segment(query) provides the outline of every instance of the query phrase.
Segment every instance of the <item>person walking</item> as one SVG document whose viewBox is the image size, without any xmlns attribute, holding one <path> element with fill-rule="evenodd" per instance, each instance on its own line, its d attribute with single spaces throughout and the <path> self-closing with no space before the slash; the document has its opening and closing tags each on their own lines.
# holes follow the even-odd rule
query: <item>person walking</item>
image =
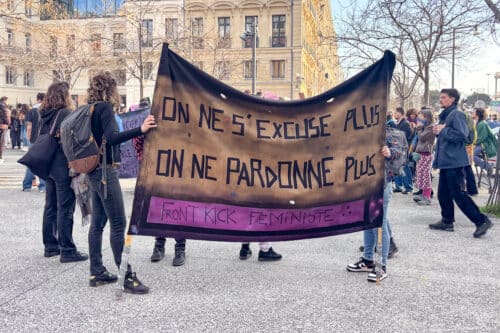
<svg viewBox="0 0 500 333">
<path fill-rule="evenodd" d="M 29 145 L 29 142 L 27 134 L 26 123 L 26 115 L 28 114 L 29 110 L 29 106 L 26 104 L 21 104 L 19 110 L 19 116 L 21 128 L 21 134 L 22 150 L 26 152 Z"/>
<path fill-rule="evenodd" d="M 462 212 L 476 225 L 476 229 L 473 235 L 476 238 L 482 237 L 493 224 L 488 217 L 480 212 L 478 207 L 471 198 L 464 190 L 464 167 L 470 165 L 466 150 L 465 145 L 469 132 L 466 121 L 465 114 L 457 109 L 457 104 L 461 94 L 455 89 L 442 89 L 440 93 L 439 103 L 443 109 L 439 116 L 439 124 L 434 126 L 433 130 L 437 137 L 437 142 L 435 159 L 433 165 L 434 169 L 440 169 L 438 191 L 438 198 L 441 209 L 441 220 L 436 223 L 428 225 L 431 229 L 447 231 L 454 231 L 453 223 L 455 222 L 454 213 L 454 201 Z"/>
<path fill-rule="evenodd" d="M 37 102 L 32 109 L 27 112 L 25 120 L 26 124 L 26 128 L 28 139 L 28 148 L 35 142 L 38 137 L 40 128 L 40 110 L 41 104 L 46 94 L 40 91 L 37 95 Z M 25 176 L 22 185 L 23 191 L 27 192 L 31 191 L 33 185 L 33 181 L 36 177 L 29 168 L 26 168 Z M 41 193 L 45 192 L 46 187 L 45 182 L 42 178 L 39 177 L 38 188 Z"/>
<path fill-rule="evenodd" d="M 404 167 L 404 175 L 399 175 L 394 177 L 395 188 L 394 192 L 406 194 L 412 193 L 413 187 L 412 172 L 407 161 Z M 396 121 L 396 128 L 401 131 L 405 133 L 406 138 L 409 145 L 412 141 L 414 135 L 414 131 L 412 127 L 408 121 L 405 117 L 405 113 L 403 107 L 398 107 L 394 114 L 394 118 Z"/>
<path fill-rule="evenodd" d="M 88 90 L 87 102 L 94 105 L 91 122 L 91 130 L 98 146 L 102 148 L 105 159 L 101 157 L 100 166 L 88 174 L 89 184 L 91 195 L 92 215 L 89 233 L 90 271 L 89 286 L 94 287 L 103 284 L 116 282 L 118 278 L 115 274 L 108 272 L 102 261 L 102 243 L 103 229 L 109 219 L 110 225 L 110 241 L 116 267 L 120 267 L 125 237 L 126 218 L 123 197 L 118 175 L 118 170 L 117 166 L 120 162 L 120 144 L 133 138 L 144 134 L 156 126 L 153 115 L 148 116 L 140 127 L 120 132 L 114 115 L 119 106 L 120 98 L 118 94 L 116 81 L 108 71 L 97 75 L 92 78 Z M 149 288 L 140 281 L 130 265 L 128 265 L 124 284 L 124 292 L 136 294 L 145 294 L 149 292 Z"/>
<path fill-rule="evenodd" d="M 418 141 L 415 149 L 415 153 L 418 154 L 419 158 L 416 165 L 416 187 L 422 191 L 422 195 L 414 198 L 418 205 L 431 205 L 432 181 L 431 177 L 432 163 L 432 153 L 435 139 L 435 135 L 433 132 L 433 115 L 431 110 L 421 110 L 418 114 L 418 123 L 416 127 L 416 131 L 418 136 Z"/>
<path fill-rule="evenodd" d="M 53 134 L 59 141 L 58 147 L 48 176 L 46 180 L 46 187 L 45 204 L 43 216 L 43 226 L 42 230 L 44 247 L 44 257 L 50 257 L 60 255 L 60 263 L 66 263 L 82 261 L 89 259 L 87 255 L 78 251 L 72 237 L 73 225 L 74 221 L 73 218 L 75 207 L 75 194 L 71 187 L 71 179 L 69 175 L 69 167 L 60 142 L 60 126 L 65 117 L 71 113 L 72 101 L 69 92 L 69 85 L 65 82 L 60 82 L 50 85 L 41 106 L 41 114 L 40 134 L 49 134 L 54 127 Z"/>
</svg>

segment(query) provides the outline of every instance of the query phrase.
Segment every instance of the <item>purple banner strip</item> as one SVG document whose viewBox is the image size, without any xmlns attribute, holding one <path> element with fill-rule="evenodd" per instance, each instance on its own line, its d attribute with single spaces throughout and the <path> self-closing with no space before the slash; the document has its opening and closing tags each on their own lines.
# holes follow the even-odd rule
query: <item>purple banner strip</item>
<svg viewBox="0 0 500 333">
<path fill-rule="evenodd" d="M 303 209 L 280 209 L 245 207 L 231 205 L 185 201 L 156 197 L 152 197 L 150 203 L 147 219 L 147 223 L 162 224 L 212 229 L 243 231 L 272 231 L 303 230 L 335 226 L 364 221 L 364 200 L 360 200 L 346 203 Z"/>
</svg>

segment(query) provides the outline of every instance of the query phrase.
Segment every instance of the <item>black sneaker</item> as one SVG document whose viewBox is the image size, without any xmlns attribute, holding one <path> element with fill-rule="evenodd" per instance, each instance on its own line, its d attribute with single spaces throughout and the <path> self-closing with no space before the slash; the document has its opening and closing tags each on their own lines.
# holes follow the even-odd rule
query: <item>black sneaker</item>
<svg viewBox="0 0 500 333">
<path fill-rule="evenodd" d="M 175 256 L 173 259 L 172 265 L 175 266 L 180 266 L 184 265 L 185 261 L 185 249 L 180 247 L 175 249 Z"/>
<path fill-rule="evenodd" d="M 491 221 L 487 216 L 485 220 L 483 223 L 476 227 L 476 229 L 473 235 L 475 237 L 473 238 L 478 238 L 486 234 L 487 230 L 491 228 L 493 225 Z"/>
<path fill-rule="evenodd" d="M 393 258 L 394 256 L 399 250 L 392 237 L 390 239 L 390 244 L 388 256 L 389 259 Z"/>
<path fill-rule="evenodd" d="M 96 287 L 102 285 L 116 282 L 118 279 L 117 275 L 115 275 L 111 273 L 106 270 L 102 273 L 98 275 L 94 275 L 90 276 L 89 281 L 89 286 L 92 287 Z"/>
<path fill-rule="evenodd" d="M 433 224 L 429 224 L 429 228 L 435 230 L 440 230 L 453 232 L 454 231 L 454 227 L 452 222 L 450 223 L 446 223 L 442 220 L 438 222 Z"/>
<path fill-rule="evenodd" d="M 413 192 L 413 195 L 416 196 L 421 196 L 423 194 L 423 190 L 418 190 L 417 192 Z"/>
<path fill-rule="evenodd" d="M 128 293 L 135 294 L 146 294 L 149 292 L 149 288 L 146 286 L 142 284 L 142 283 L 137 277 L 135 272 L 127 272 L 125 277 L 124 286 L 124 291 Z"/>
<path fill-rule="evenodd" d="M 359 249 L 360 252 L 364 252 L 365 247 L 364 246 L 360 246 Z M 374 251 L 376 254 L 377 250 L 377 247 L 375 247 Z"/>
<path fill-rule="evenodd" d="M 396 188 L 392 191 L 395 193 L 400 193 L 404 191 L 398 188 Z"/>
<path fill-rule="evenodd" d="M 265 252 L 261 250 L 259 252 L 258 260 L 261 261 L 278 261 L 282 259 L 282 255 L 277 253 L 270 247 L 268 251 L 266 252 Z"/>
<path fill-rule="evenodd" d="M 161 261 L 164 257 L 165 254 L 165 250 L 164 246 L 159 246 L 155 245 L 153 252 L 151 256 L 151 262 L 157 262 Z"/>
<path fill-rule="evenodd" d="M 60 251 L 58 250 L 45 250 L 44 253 L 44 257 L 50 258 L 51 257 L 60 255 Z"/>
<path fill-rule="evenodd" d="M 359 261 L 355 263 L 347 265 L 347 271 L 352 272 L 372 272 L 375 267 L 373 260 L 367 260 L 362 257 L 361 257 Z"/>
<path fill-rule="evenodd" d="M 243 244 L 240 250 L 239 257 L 240 260 L 245 260 L 251 257 L 252 253 L 251 248 L 250 250 L 249 244 Z"/>
<path fill-rule="evenodd" d="M 387 276 L 387 271 L 386 266 L 382 266 L 380 269 L 374 268 L 372 272 L 368 274 L 367 279 L 370 282 L 375 282 L 384 280 Z"/>
<path fill-rule="evenodd" d="M 78 251 L 73 252 L 75 253 L 67 254 L 61 254 L 60 261 L 61 263 L 65 263 L 78 262 L 88 260 L 88 255 L 80 252 Z"/>
</svg>

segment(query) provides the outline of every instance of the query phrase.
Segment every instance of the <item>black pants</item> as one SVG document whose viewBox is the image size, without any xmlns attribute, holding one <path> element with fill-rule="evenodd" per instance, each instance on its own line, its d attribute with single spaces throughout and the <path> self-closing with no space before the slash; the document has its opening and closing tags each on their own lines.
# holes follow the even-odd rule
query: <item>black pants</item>
<svg viewBox="0 0 500 333">
<path fill-rule="evenodd" d="M 117 170 L 107 167 L 107 185 L 102 185 L 101 181 L 102 175 L 102 168 L 98 168 L 89 174 L 89 184 L 91 192 L 92 214 L 91 225 L 89 231 L 89 237 L 90 271 L 91 275 L 98 275 L 106 271 L 102 261 L 102 236 L 103 230 L 108 220 L 110 221 L 110 241 L 115 263 L 119 267 L 121 263 L 122 253 L 123 249 L 126 223 L 126 218 L 122 193 Z M 104 186 L 107 186 L 107 198 L 104 198 Z"/>
<path fill-rule="evenodd" d="M 13 149 L 17 146 L 19 149 L 21 146 L 21 135 L 20 131 L 17 131 L 11 130 L 10 133 L 12 148 Z"/>
<path fill-rule="evenodd" d="M 465 178 L 467 194 L 471 195 L 475 195 L 478 194 L 478 191 L 474 173 L 473 172 L 472 168 L 470 165 L 464 168 L 465 175 Z"/>
<path fill-rule="evenodd" d="M 483 223 L 486 217 L 482 214 L 477 206 L 474 202 L 464 190 L 464 168 L 455 168 L 451 169 L 441 169 L 440 173 L 438 189 L 438 198 L 441 208 L 441 212 L 442 218 L 445 223 L 454 223 L 454 201 L 460 209 L 474 224 L 479 225 Z"/>
<path fill-rule="evenodd" d="M 181 248 L 185 248 L 186 240 L 184 239 L 175 239 L 176 242 L 175 247 L 176 249 Z M 158 237 L 155 240 L 155 246 L 163 247 L 165 246 L 166 238 Z"/>
<path fill-rule="evenodd" d="M 49 176 L 46 180 L 46 191 L 42 230 L 45 249 L 49 251 L 56 250 L 60 250 L 62 255 L 74 253 L 77 250 L 72 237 L 73 225 L 73 218 L 75 207 L 75 194 L 71 187 L 71 179 L 69 175 L 68 163 L 61 148 L 56 154 Z"/>
</svg>

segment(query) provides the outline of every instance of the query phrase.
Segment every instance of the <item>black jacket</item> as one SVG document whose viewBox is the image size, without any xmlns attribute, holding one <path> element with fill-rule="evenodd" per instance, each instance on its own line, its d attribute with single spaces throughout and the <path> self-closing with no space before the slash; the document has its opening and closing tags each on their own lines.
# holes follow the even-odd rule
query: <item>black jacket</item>
<svg viewBox="0 0 500 333">
<path fill-rule="evenodd" d="M 107 164 L 117 163 L 121 162 L 120 153 L 120 144 L 133 138 L 141 135 L 141 126 L 123 132 L 119 132 L 113 109 L 111 104 L 106 102 L 99 102 L 95 104 L 91 122 L 92 132 L 98 146 L 101 146 L 103 137 L 106 139 L 106 152 Z"/>
<path fill-rule="evenodd" d="M 414 132 L 409 122 L 404 118 L 396 125 L 396 127 L 397 129 L 404 132 L 407 140 L 408 144 L 410 144 L 413 138 Z"/>
</svg>

